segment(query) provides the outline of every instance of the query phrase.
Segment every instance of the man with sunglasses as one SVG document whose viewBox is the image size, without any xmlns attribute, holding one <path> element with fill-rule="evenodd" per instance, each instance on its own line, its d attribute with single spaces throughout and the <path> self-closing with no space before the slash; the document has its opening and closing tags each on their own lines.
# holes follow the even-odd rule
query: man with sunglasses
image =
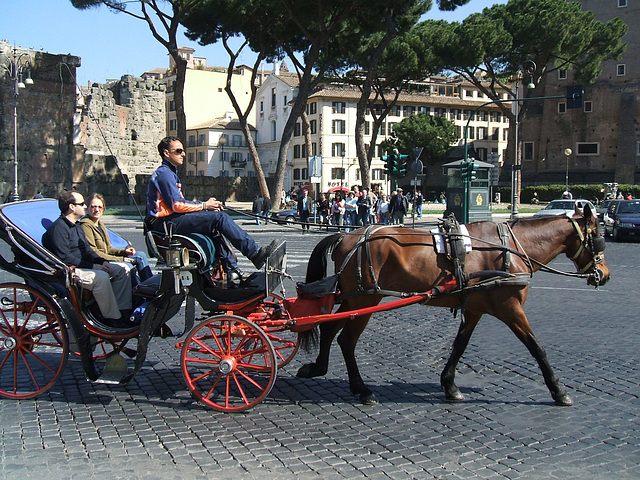
<svg viewBox="0 0 640 480">
<path fill-rule="evenodd" d="M 74 275 L 82 288 L 92 291 L 101 313 L 106 322 L 112 327 L 121 328 L 134 326 L 129 320 L 132 307 L 132 294 L 131 283 L 124 268 L 110 263 L 95 253 L 90 247 L 78 220 L 85 215 L 87 206 L 82 195 L 76 191 L 63 193 L 57 202 L 62 215 L 52 223 L 42 237 L 43 246 L 74 270 Z"/>
<path fill-rule="evenodd" d="M 158 145 L 158 151 L 162 159 L 162 164 L 152 175 L 148 187 L 146 204 L 147 210 L 146 225 L 154 231 L 164 233 L 172 229 L 173 233 L 180 234 L 198 233 L 208 235 L 219 233 L 224 237 L 259 269 L 263 266 L 267 258 L 277 245 L 276 239 L 267 247 L 261 247 L 223 211 L 223 203 L 211 197 L 205 202 L 186 200 L 181 191 L 181 184 L 176 168 L 184 163 L 186 153 L 181 140 L 176 137 L 170 136 L 162 139 Z M 215 236 L 216 254 L 226 272 L 230 286 L 239 286 L 243 279 L 235 258 L 224 241 L 216 240 Z"/>
</svg>

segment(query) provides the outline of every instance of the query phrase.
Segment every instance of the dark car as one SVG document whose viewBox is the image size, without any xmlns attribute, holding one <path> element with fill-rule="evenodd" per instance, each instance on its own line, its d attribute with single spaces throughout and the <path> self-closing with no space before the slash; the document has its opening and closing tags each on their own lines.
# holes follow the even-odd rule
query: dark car
<svg viewBox="0 0 640 480">
<path fill-rule="evenodd" d="M 596 209 L 597 211 L 597 215 L 600 222 L 604 222 L 604 215 L 612 203 L 615 203 L 619 200 L 613 199 L 607 199 L 605 200 L 604 200 L 598 205 Z"/>
<path fill-rule="evenodd" d="M 299 221 L 299 216 L 296 208 L 291 208 L 283 210 L 272 212 L 270 219 L 275 222 L 280 224 L 291 223 Z"/>
<path fill-rule="evenodd" d="M 604 215 L 605 236 L 611 235 L 615 241 L 620 241 L 626 236 L 633 236 L 640 235 L 640 200 L 621 200 L 616 202 L 612 202 Z"/>
</svg>

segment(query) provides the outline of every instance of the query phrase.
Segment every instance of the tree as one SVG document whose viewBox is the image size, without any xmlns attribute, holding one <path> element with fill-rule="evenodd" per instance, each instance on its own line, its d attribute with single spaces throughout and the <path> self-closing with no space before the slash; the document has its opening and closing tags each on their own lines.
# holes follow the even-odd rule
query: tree
<svg viewBox="0 0 640 480">
<path fill-rule="evenodd" d="M 96 8 L 104 5 L 112 11 L 124 13 L 132 17 L 146 22 L 154 38 L 165 47 L 175 63 L 175 71 L 176 79 L 174 87 L 174 97 L 177 120 L 177 137 L 186 139 L 186 117 L 184 109 L 184 86 L 186 77 L 187 61 L 180 56 L 178 49 L 177 33 L 180 23 L 188 11 L 202 1 L 200 0 L 165 0 L 161 3 L 157 0 L 132 0 L 128 1 L 116 0 L 70 0 L 75 8 L 82 9 Z M 136 4 L 139 8 L 139 13 L 130 9 Z M 160 4 L 168 4 L 168 8 L 163 8 Z"/>
<path fill-rule="evenodd" d="M 462 22 L 425 21 L 420 28 L 423 41 L 430 45 L 439 65 L 442 70 L 456 73 L 474 85 L 492 101 L 502 100 L 505 90 L 515 98 L 515 87 L 525 64 L 535 65 L 527 82 L 531 80 L 536 84 L 542 83 L 547 75 L 558 70 L 574 70 L 576 82 L 593 83 L 601 71 L 600 64 L 607 59 L 619 59 L 627 46 L 621 40 L 629 28 L 618 17 L 605 23 L 596 20 L 592 12 L 581 10 L 581 3 L 562 0 L 511 0 L 506 4 L 493 6 L 480 13 L 471 15 Z M 515 125 L 515 118 L 509 105 L 497 103 L 503 114 Z M 521 102 L 518 123 L 526 116 L 530 102 Z M 513 147 L 516 137 L 515 127 L 509 130 L 509 142 Z M 520 188 L 519 170 L 516 174 L 516 190 Z M 510 162 L 519 163 L 519 159 L 512 158 Z"/>
<path fill-rule="evenodd" d="M 422 156 L 430 160 L 443 158 L 458 139 L 458 134 L 454 124 L 445 118 L 439 117 L 435 117 L 422 112 L 408 117 L 395 125 L 391 139 L 381 143 L 386 150 L 396 148 L 402 153 L 410 155 L 414 147 L 423 147 Z"/>
<path fill-rule="evenodd" d="M 398 100 L 400 93 L 411 80 L 421 80 L 434 71 L 428 59 L 430 52 L 429 46 L 424 44 L 413 34 L 412 29 L 422 14 L 426 13 L 432 7 L 432 0 L 409 0 L 389 3 L 384 14 L 384 30 L 371 35 L 360 42 L 360 48 L 354 49 L 352 57 L 357 70 L 347 77 L 351 83 L 358 85 L 361 91 L 361 95 L 357 105 L 355 133 L 356 149 L 364 186 L 370 186 L 370 172 L 371 160 L 375 154 L 377 132 L 380 126 Z M 365 118 L 368 109 L 373 116 L 372 136 L 368 151 L 365 148 L 364 132 Z M 459 6 L 466 4 L 470 0 L 437 0 L 439 10 L 453 10 Z M 382 108 L 379 113 L 373 108 L 378 101 L 382 102 Z"/>
</svg>

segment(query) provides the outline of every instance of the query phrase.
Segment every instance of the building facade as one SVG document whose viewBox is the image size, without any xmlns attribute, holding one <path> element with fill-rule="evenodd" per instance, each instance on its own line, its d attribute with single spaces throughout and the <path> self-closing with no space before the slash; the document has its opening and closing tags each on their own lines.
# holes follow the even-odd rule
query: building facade
<svg viewBox="0 0 640 480">
<path fill-rule="evenodd" d="M 477 88 L 466 82 L 444 78 L 434 78 L 429 80 L 411 84 L 408 90 L 401 94 L 394 109 L 381 126 L 377 136 L 375 154 L 371 162 L 371 186 L 390 192 L 392 187 L 384 170 L 384 163 L 379 157 L 384 154 L 379 144 L 392 135 L 394 125 L 411 115 L 420 112 L 449 119 L 457 128 L 459 139 L 454 146 L 463 146 L 465 130 L 470 150 L 474 151 L 480 160 L 499 163 L 507 147 L 509 119 L 501 114 L 497 106 L 489 105 L 474 113 L 476 109 L 489 100 Z M 310 95 L 306 107 L 311 139 L 310 148 L 306 144 L 301 120 L 297 121 L 288 155 L 288 167 L 284 185 L 285 190 L 311 186 L 308 158 L 313 157 L 321 163 L 319 191 L 324 192 L 335 187 L 361 185 L 360 167 L 357 160 L 355 136 L 356 110 L 360 90 L 349 85 L 326 82 Z M 273 75 L 266 79 L 258 92 L 256 121 L 258 145 L 261 163 L 271 166 L 276 162 L 282 129 L 287 120 L 289 107 L 285 106 L 296 94 L 296 80 L 288 74 Z M 430 165 L 429 173 L 416 179 L 418 187 L 426 188 L 430 185 L 442 186 L 446 183 L 441 166 L 443 161 Z M 365 130 L 366 146 L 371 143 L 373 118 L 370 112 L 366 116 Z M 380 113 L 382 104 L 373 106 Z"/>
<path fill-rule="evenodd" d="M 521 125 L 523 184 L 528 185 L 556 183 L 563 184 L 567 181 L 571 184 L 614 182 L 632 184 L 640 182 L 640 61 L 640 3 L 635 0 L 582 0 L 583 9 L 592 11 L 597 20 L 605 22 L 616 17 L 621 18 L 630 28 L 623 41 L 628 45 L 621 59 L 604 62 L 602 66 L 603 72 L 592 85 L 581 85 L 584 90 L 583 103 L 579 108 L 571 108 L 566 99 L 546 100 L 538 103 L 528 112 Z M 576 85 L 571 71 L 561 71 L 547 76 L 544 82 L 536 87 L 536 96 L 557 96 L 566 94 L 567 86 Z"/>
</svg>

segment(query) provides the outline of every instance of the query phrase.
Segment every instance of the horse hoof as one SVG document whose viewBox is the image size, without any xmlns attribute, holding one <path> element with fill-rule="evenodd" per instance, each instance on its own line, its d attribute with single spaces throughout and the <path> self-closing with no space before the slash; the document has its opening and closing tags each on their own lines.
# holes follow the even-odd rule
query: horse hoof
<svg viewBox="0 0 640 480">
<path fill-rule="evenodd" d="M 573 402 L 569 395 L 565 393 L 565 394 L 559 396 L 554 398 L 556 406 L 572 406 Z"/>
<path fill-rule="evenodd" d="M 324 375 L 327 372 L 320 372 L 315 363 L 304 364 L 295 375 L 299 378 L 311 378 Z"/>
<path fill-rule="evenodd" d="M 463 394 L 457 389 L 456 390 L 448 392 L 446 392 L 446 401 L 451 402 L 460 402 L 464 400 L 465 398 Z"/>
<path fill-rule="evenodd" d="M 374 393 L 371 393 L 367 394 L 363 394 L 360 396 L 360 400 L 363 405 L 378 405 L 379 403 Z"/>
</svg>

